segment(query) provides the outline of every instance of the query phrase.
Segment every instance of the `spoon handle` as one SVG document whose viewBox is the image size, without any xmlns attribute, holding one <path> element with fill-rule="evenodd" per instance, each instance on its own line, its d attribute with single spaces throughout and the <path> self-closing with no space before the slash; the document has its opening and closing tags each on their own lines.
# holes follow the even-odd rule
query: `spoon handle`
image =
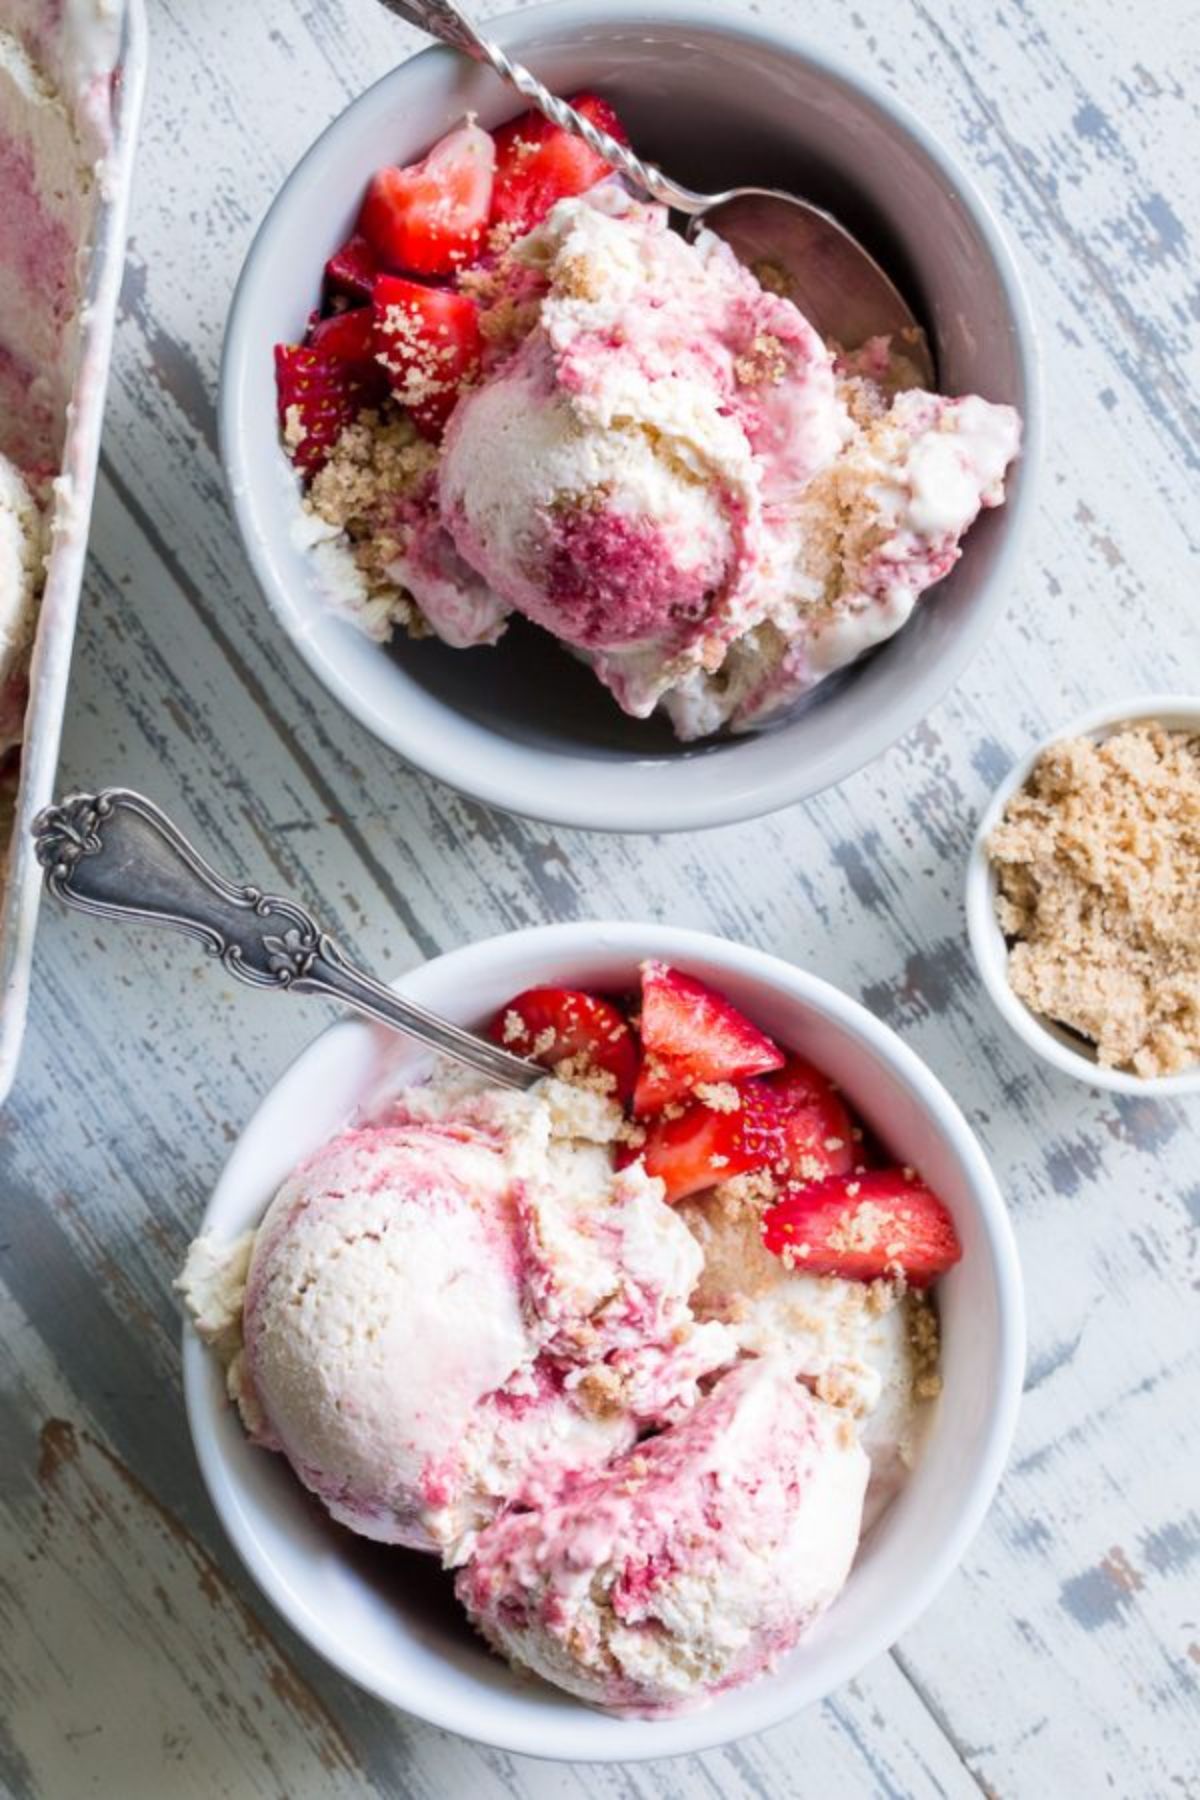
<svg viewBox="0 0 1200 1800">
<path fill-rule="evenodd" d="M 128 919 L 170 927 L 198 938 L 235 978 L 255 987 L 325 995 L 470 1066 L 502 1086 L 529 1089 L 545 1071 L 425 1010 L 358 969 L 306 909 L 291 899 L 227 881 L 210 866 L 173 822 L 148 799 L 130 790 L 110 788 L 94 794 L 75 794 L 41 812 L 33 823 L 36 851 L 48 889 L 67 905 L 96 916 Z"/>
<path fill-rule="evenodd" d="M 555 125 L 583 139 L 593 151 L 626 175 L 639 190 L 687 215 L 700 214 L 711 202 L 711 198 L 695 193 L 668 178 L 657 166 L 647 163 L 548 90 L 527 68 L 511 59 L 496 42 L 483 36 L 453 0 L 380 0 L 388 10 L 446 44 L 489 66 Z"/>
</svg>

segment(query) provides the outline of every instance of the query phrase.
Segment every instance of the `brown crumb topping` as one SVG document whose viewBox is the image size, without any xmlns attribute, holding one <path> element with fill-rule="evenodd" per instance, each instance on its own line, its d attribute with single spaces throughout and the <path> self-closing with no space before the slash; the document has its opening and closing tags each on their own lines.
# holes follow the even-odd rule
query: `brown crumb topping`
<svg viewBox="0 0 1200 1800">
<path fill-rule="evenodd" d="M 770 259 L 760 259 L 751 264 L 751 271 L 763 290 L 784 298 L 791 298 L 794 291 L 793 279 L 782 265 Z"/>
<path fill-rule="evenodd" d="M 343 431 L 324 466 L 313 477 L 304 504 L 322 520 L 345 533 L 370 595 L 402 603 L 407 599 L 386 571 L 405 548 L 395 519 L 401 502 L 415 494 L 437 464 L 437 448 L 418 436 L 408 417 L 388 401 L 379 409 L 367 409 Z M 400 620 L 413 635 L 425 635 L 428 629 L 414 603 L 407 601 L 408 615 L 401 609 Z"/>
<path fill-rule="evenodd" d="M 789 368 L 788 358 L 780 340 L 771 333 L 759 333 L 754 337 L 749 348 L 734 360 L 734 374 L 739 384 L 746 387 L 757 387 L 778 385 L 786 378 Z"/>
<path fill-rule="evenodd" d="M 732 1222 L 750 1215 L 756 1219 L 778 1198 L 778 1183 L 773 1173 L 767 1169 L 761 1168 L 723 1182 L 713 1192 L 712 1201 L 717 1210 Z"/>
<path fill-rule="evenodd" d="M 731 1082 L 723 1083 L 697 1083 L 693 1091 L 697 1099 L 710 1110 L 725 1114 L 733 1114 L 741 1109 L 741 1100 L 737 1088 Z"/>
<path fill-rule="evenodd" d="M 1032 1011 L 1071 1029 L 1095 1045 L 1098 1063 L 1149 1077 L 1178 1072 L 1200 1062 L 1200 733 L 1171 731 L 1156 722 L 1126 726 L 1098 744 L 1088 739 L 1065 740 L 1043 753 L 1023 790 L 1013 798 L 987 846 L 998 877 L 997 918 L 1010 944 L 1008 975 L 1013 991 Z"/>
<path fill-rule="evenodd" d="M 582 1405 L 587 1412 L 597 1418 L 611 1417 L 624 1411 L 626 1403 L 623 1383 L 617 1371 L 605 1364 L 595 1364 L 587 1369 L 579 1381 L 576 1390 Z"/>
<path fill-rule="evenodd" d="M 940 1371 L 940 1329 L 938 1316 L 933 1303 L 927 1295 L 913 1292 L 907 1296 L 907 1313 L 908 1335 L 913 1364 L 913 1397 L 918 1400 L 931 1400 L 940 1394 L 942 1386 Z"/>
<path fill-rule="evenodd" d="M 552 1067 L 556 1077 L 575 1086 L 606 1096 L 615 1095 L 617 1088 L 617 1078 L 612 1072 L 598 1066 L 586 1052 L 580 1051 L 559 1060 Z"/>
</svg>

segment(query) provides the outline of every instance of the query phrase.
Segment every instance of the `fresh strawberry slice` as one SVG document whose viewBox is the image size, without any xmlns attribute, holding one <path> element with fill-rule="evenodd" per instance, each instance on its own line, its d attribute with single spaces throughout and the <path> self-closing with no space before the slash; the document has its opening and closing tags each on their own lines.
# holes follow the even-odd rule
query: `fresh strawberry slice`
<svg viewBox="0 0 1200 1800">
<path fill-rule="evenodd" d="M 691 1102 L 675 1117 L 658 1116 L 648 1123 L 642 1149 L 620 1154 L 619 1162 L 626 1163 L 641 1155 L 647 1174 L 663 1179 L 669 1203 L 753 1170 L 783 1165 L 786 1155 L 783 1117 L 777 1104 L 761 1083 L 749 1082 L 728 1091 L 729 1106 L 718 1109 L 702 1101 Z"/>
<path fill-rule="evenodd" d="M 372 300 L 377 358 L 385 370 L 393 391 L 425 435 L 437 439 L 464 386 L 478 370 L 482 345 L 478 305 L 472 298 L 448 289 L 430 288 L 397 276 L 383 275 L 376 282 Z"/>
<path fill-rule="evenodd" d="M 653 959 L 642 964 L 641 1033 L 644 1057 L 634 1096 L 634 1110 L 639 1116 L 658 1111 L 672 1101 L 691 1096 L 698 1085 L 732 1082 L 780 1068 L 785 1060 L 778 1048 L 725 998 L 700 981 Z"/>
<path fill-rule="evenodd" d="M 495 131 L 496 163 L 491 215 L 492 223 L 506 225 L 512 237 L 523 235 L 541 221 L 557 201 L 586 191 L 611 174 L 611 166 L 582 140 L 558 128 L 539 113 L 528 112 Z M 580 94 L 570 104 L 596 126 L 623 145 L 629 144 L 627 134 L 609 103 L 594 94 Z"/>
<path fill-rule="evenodd" d="M 354 300 L 369 302 L 376 277 L 380 272 L 378 257 L 371 245 L 361 233 L 356 232 L 325 264 L 325 278 L 328 289 L 347 295 Z"/>
<path fill-rule="evenodd" d="M 949 1210 L 911 1170 L 892 1168 L 839 1176 L 792 1189 L 763 1216 L 763 1242 L 795 1271 L 867 1281 L 902 1273 L 910 1286 L 924 1287 L 956 1263 L 963 1253 Z"/>
<path fill-rule="evenodd" d="M 306 475 L 312 475 L 324 464 L 337 440 L 371 396 L 371 385 L 353 365 L 308 346 L 278 345 L 274 348 L 279 415 L 288 451 L 294 464 Z"/>
<path fill-rule="evenodd" d="M 381 373 L 375 360 L 376 350 L 373 309 L 369 306 L 359 306 L 317 321 L 310 330 L 307 341 L 309 347 L 325 355 L 377 374 Z"/>
<path fill-rule="evenodd" d="M 778 1106 L 787 1172 L 793 1181 L 818 1181 L 828 1176 L 847 1173 L 862 1162 L 861 1143 L 851 1114 L 827 1077 L 810 1063 L 791 1055 L 783 1068 L 763 1077 L 762 1085 Z"/>
<path fill-rule="evenodd" d="M 470 121 L 440 140 L 422 162 L 403 168 L 385 167 L 372 177 L 357 225 L 384 267 L 425 276 L 449 275 L 473 264 L 482 245 L 491 210 L 496 152 L 491 136 Z"/>
<path fill-rule="evenodd" d="M 573 1064 L 572 1073 L 600 1072 L 613 1078 L 613 1093 L 624 1104 L 633 1092 L 637 1071 L 637 1045 L 626 1019 L 612 1003 L 593 994 L 546 985 L 518 993 L 495 1017 L 487 1029 L 492 1041 L 554 1070 L 566 1060 Z"/>
</svg>

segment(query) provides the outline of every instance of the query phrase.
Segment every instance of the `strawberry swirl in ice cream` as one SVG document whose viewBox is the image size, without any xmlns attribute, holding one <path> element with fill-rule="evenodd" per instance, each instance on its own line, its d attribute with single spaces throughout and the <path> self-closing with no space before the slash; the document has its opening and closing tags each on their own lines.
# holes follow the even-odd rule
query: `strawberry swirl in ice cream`
<svg viewBox="0 0 1200 1800">
<path fill-rule="evenodd" d="M 468 122 L 412 170 L 382 170 L 370 187 L 355 236 L 327 265 L 326 311 L 303 344 L 276 350 L 284 441 L 309 482 L 305 531 L 333 587 L 365 630 L 382 637 L 397 624 L 459 647 L 492 643 L 519 613 L 585 658 L 625 712 L 642 718 L 661 708 L 682 739 L 763 725 L 830 673 L 901 628 L 922 593 L 952 570 L 978 512 L 1003 502 L 1006 471 L 1019 450 L 1020 421 L 1012 407 L 920 391 L 900 346 L 876 339 L 848 354 L 823 342 L 789 297 L 785 270 L 743 266 L 711 231 L 688 242 L 670 230 L 665 208 L 635 200 L 586 147 L 530 115 L 490 136 Z M 582 97 L 602 125 L 619 133 L 619 122 L 601 99 Z"/>
<path fill-rule="evenodd" d="M 694 1241 L 639 1168 L 614 1171 L 610 1146 L 621 1116 L 603 1097 L 552 1080 L 530 1097 L 490 1090 L 450 1071 L 400 1097 L 379 1120 L 350 1129 L 309 1159 L 283 1186 L 251 1242 L 220 1248 L 201 1238 L 190 1253 L 184 1290 L 201 1330 L 226 1343 L 231 1391 L 255 1440 L 282 1453 L 335 1519 L 364 1535 L 461 1559 L 474 1531 L 505 1504 L 533 1505 L 555 1491 L 567 1474 L 605 1461 L 650 1425 L 665 1423 L 695 1401 L 698 1380 L 729 1359 L 733 1345 L 724 1325 L 694 1325 L 687 1300 L 702 1261 Z"/>
<path fill-rule="evenodd" d="M 197 1238 L 179 1283 L 198 1332 L 216 1348 L 249 1435 L 282 1456 L 338 1523 L 363 1536 L 435 1554 L 458 1572 L 457 1595 L 492 1647 L 588 1702 L 648 1717 L 694 1706 L 772 1666 L 838 1596 L 864 1532 L 894 1499 L 916 1457 L 938 1388 L 938 1322 L 930 1287 L 962 1254 L 949 1212 L 913 1171 L 888 1161 L 829 1081 L 692 975 L 647 961 L 634 1004 L 560 986 L 528 989 L 499 1010 L 489 1029 L 495 1040 L 545 1066 L 548 1076 L 527 1093 L 504 1092 L 446 1066 L 393 1094 L 307 1159 L 281 1187 L 256 1230 L 230 1243 Z"/>
<path fill-rule="evenodd" d="M 486 1529 L 456 1588 L 483 1635 L 501 1652 L 587 1701 L 647 1717 L 676 1712 L 755 1677 L 788 1651 L 842 1587 L 855 1554 L 869 1464 L 847 1420 L 807 1391 L 784 1358 L 745 1362 L 722 1377 L 682 1422 L 579 1480 L 539 1514 L 512 1510 Z"/>
</svg>

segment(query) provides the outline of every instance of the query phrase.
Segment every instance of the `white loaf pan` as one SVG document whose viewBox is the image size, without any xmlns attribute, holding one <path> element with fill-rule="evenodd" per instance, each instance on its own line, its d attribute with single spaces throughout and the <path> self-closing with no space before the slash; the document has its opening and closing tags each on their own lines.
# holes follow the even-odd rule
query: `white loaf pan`
<svg viewBox="0 0 1200 1800">
<path fill-rule="evenodd" d="M 87 544 L 116 309 L 123 270 L 134 153 L 145 79 L 147 36 L 143 0 L 125 0 L 113 98 L 113 137 L 97 212 L 81 327 L 79 355 L 62 458 L 63 481 L 54 501 L 52 545 L 34 643 L 19 786 L 0 919 L 0 1103 L 7 1096 L 14 1077 L 25 1026 L 41 883 L 31 832 L 33 817 L 52 799 Z"/>
</svg>

